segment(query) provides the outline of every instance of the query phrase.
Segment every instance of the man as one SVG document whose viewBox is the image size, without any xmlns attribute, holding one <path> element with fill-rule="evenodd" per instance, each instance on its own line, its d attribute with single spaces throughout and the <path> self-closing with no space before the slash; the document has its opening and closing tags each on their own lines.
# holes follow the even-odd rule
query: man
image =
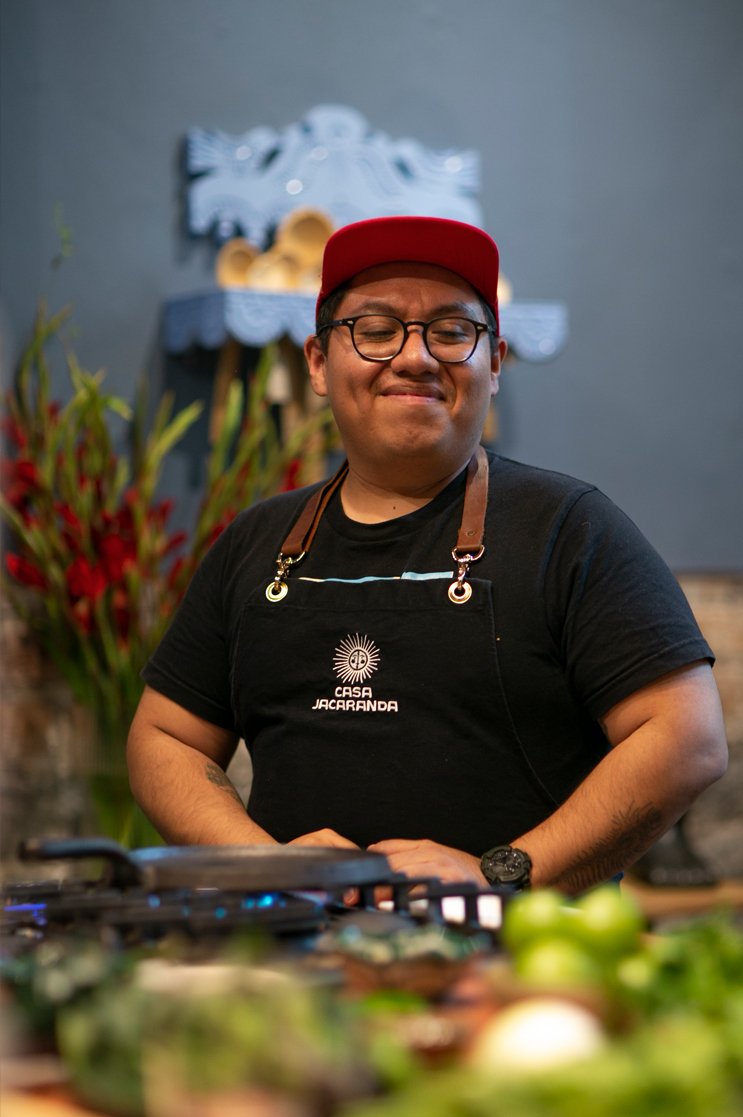
<svg viewBox="0 0 743 1117">
<path fill-rule="evenodd" d="M 393 869 L 413 876 L 582 890 L 617 874 L 641 855 L 726 768 L 726 743 L 709 650 L 672 575 L 633 525 L 594 486 L 477 451 L 507 347 L 498 330 L 498 249 L 485 232 L 440 218 L 396 217 L 357 223 L 336 232 L 326 246 L 316 332 L 305 344 L 312 387 L 330 401 L 349 462 L 330 489 L 283 494 L 243 513 L 209 551 L 168 634 L 143 674 L 148 684 L 130 733 L 129 760 L 133 793 L 166 839 L 176 843 L 287 843 L 363 847 L 386 854 Z M 251 752 L 254 774 L 247 812 L 223 773 L 241 736 Z"/>
</svg>

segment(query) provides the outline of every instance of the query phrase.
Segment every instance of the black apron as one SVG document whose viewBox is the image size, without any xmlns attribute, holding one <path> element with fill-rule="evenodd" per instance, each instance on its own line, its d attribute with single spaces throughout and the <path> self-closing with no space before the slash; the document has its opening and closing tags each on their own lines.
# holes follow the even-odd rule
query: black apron
<svg viewBox="0 0 743 1117">
<path fill-rule="evenodd" d="M 233 701 L 252 758 L 254 775 L 247 813 L 281 843 L 327 826 L 363 847 L 384 838 L 428 838 L 475 854 L 514 837 L 554 809 L 520 747 L 500 684 L 491 582 L 471 577 L 468 569 L 482 555 L 488 467 L 484 451 L 470 462 L 461 528 L 452 555 L 457 565 L 455 580 L 392 578 L 355 582 L 305 580 L 294 569 L 310 546 L 321 515 L 345 475 L 344 469 L 314 496 L 280 551 L 274 582 L 256 589 L 243 608 L 234 656 Z"/>
</svg>

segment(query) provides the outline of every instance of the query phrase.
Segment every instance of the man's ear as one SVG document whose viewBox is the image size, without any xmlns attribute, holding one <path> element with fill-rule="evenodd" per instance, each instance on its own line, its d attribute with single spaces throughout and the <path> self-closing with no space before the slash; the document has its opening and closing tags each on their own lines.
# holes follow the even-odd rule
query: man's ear
<svg viewBox="0 0 743 1117">
<path fill-rule="evenodd" d="M 317 395 L 322 397 L 327 396 L 326 369 L 326 356 L 320 345 L 317 335 L 310 335 L 306 340 L 304 346 L 304 353 L 308 367 L 311 386 Z"/>
<path fill-rule="evenodd" d="M 493 352 L 491 358 L 491 396 L 495 396 L 499 390 L 499 380 L 503 362 L 506 356 L 508 348 L 507 341 L 500 336 L 497 340 L 497 347 Z"/>
</svg>

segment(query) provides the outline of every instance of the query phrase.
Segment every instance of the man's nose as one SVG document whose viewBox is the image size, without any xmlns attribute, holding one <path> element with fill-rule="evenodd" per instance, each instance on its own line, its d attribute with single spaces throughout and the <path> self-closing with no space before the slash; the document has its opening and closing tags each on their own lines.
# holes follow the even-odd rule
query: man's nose
<svg viewBox="0 0 743 1117">
<path fill-rule="evenodd" d="M 429 352 L 425 343 L 423 333 L 423 326 L 416 324 L 407 326 L 407 334 L 402 348 L 391 363 L 398 371 L 403 371 L 409 368 L 413 371 L 419 370 L 426 371 L 438 364 Z"/>
</svg>

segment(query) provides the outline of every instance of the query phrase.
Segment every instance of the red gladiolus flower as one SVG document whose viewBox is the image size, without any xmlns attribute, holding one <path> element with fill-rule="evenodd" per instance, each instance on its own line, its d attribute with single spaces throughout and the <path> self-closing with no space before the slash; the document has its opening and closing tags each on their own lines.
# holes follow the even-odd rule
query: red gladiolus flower
<svg viewBox="0 0 743 1117">
<path fill-rule="evenodd" d="M 90 601 L 85 599 L 81 599 L 74 603 L 71 610 L 74 621 L 83 634 L 88 635 L 92 633 L 94 626 L 94 621 L 92 609 Z"/>
<path fill-rule="evenodd" d="M 134 517 L 132 514 L 132 509 L 122 505 L 115 513 L 107 512 L 103 508 L 101 514 L 101 521 L 108 534 L 132 536 L 134 533 Z"/>
<path fill-rule="evenodd" d="M 186 563 L 186 559 L 182 556 L 175 559 L 171 566 L 167 579 L 167 583 L 169 586 L 173 585 L 181 573 Z"/>
<path fill-rule="evenodd" d="M 122 535 L 132 537 L 134 533 L 134 518 L 131 506 L 124 503 L 112 517 L 109 513 L 104 513 L 104 521 L 115 531 Z"/>
<path fill-rule="evenodd" d="M 85 556 L 77 556 L 64 573 L 70 596 L 74 599 L 86 598 L 94 602 L 105 591 L 107 584 L 105 573 L 100 566 L 93 566 Z"/>
<path fill-rule="evenodd" d="M 19 449 L 24 449 L 27 445 L 27 439 L 25 433 L 18 424 L 12 417 L 6 417 L 0 420 L 0 431 Z"/>
<path fill-rule="evenodd" d="M 64 544 L 66 549 L 72 554 L 80 554 L 83 541 L 81 535 L 71 532 L 67 530 L 63 530 L 60 534 L 61 540 Z"/>
<path fill-rule="evenodd" d="M 281 491 L 285 492 L 294 490 L 299 487 L 299 472 L 301 467 L 301 463 L 300 459 L 294 458 L 289 464 L 286 471 L 283 485 Z"/>
<path fill-rule="evenodd" d="M 188 537 L 186 532 L 181 531 L 173 534 L 168 541 L 162 552 L 163 557 L 167 556 L 180 547 L 185 543 Z"/>
<path fill-rule="evenodd" d="M 183 557 L 178 557 L 173 563 L 168 573 L 166 581 L 167 591 L 162 600 L 160 608 L 161 614 L 165 615 L 171 607 L 171 600 L 175 605 L 179 602 L 185 591 L 185 586 L 190 579 L 192 562 L 188 563 L 189 569 L 187 570 L 187 560 Z M 169 601 L 169 595 L 173 595 Z"/>
<path fill-rule="evenodd" d="M 118 588 L 113 592 L 112 602 L 114 619 L 118 633 L 123 640 L 126 640 L 129 634 L 132 616 L 128 597 L 126 593 L 122 588 Z"/>
<path fill-rule="evenodd" d="M 148 522 L 163 527 L 170 515 L 174 506 L 174 501 L 171 499 L 164 499 L 156 505 L 149 509 L 146 518 Z"/>
<path fill-rule="evenodd" d="M 119 515 L 119 532 L 125 537 L 133 540 L 139 532 L 133 513 L 130 509 L 123 509 Z"/>
<path fill-rule="evenodd" d="M 65 524 L 74 532 L 81 536 L 83 531 L 83 527 L 78 517 L 68 504 L 59 502 L 55 504 L 55 510 Z"/>
<path fill-rule="evenodd" d="M 223 516 L 222 520 L 215 525 L 210 534 L 207 545 L 207 549 L 212 546 L 215 541 L 234 519 L 237 513 L 233 511 L 229 511 Z"/>
<path fill-rule="evenodd" d="M 136 550 L 133 541 L 124 539 L 120 534 L 110 534 L 100 539 L 97 543 L 97 552 L 100 558 L 100 564 L 107 582 L 112 583 L 120 581 L 126 569 L 136 561 Z"/>
<path fill-rule="evenodd" d="M 27 586 L 43 590 L 47 589 L 47 581 L 41 570 L 34 564 L 24 557 L 13 553 L 9 553 L 5 555 L 6 568 L 13 578 Z"/>
<path fill-rule="evenodd" d="M 14 508 L 19 509 L 39 487 L 40 479 L 36 465 L 28 459 L 18 459 L 14 461 L 3 459 L 0 463 L 0 477 L 4 494 L 7 500 Z"/>
</svg>

